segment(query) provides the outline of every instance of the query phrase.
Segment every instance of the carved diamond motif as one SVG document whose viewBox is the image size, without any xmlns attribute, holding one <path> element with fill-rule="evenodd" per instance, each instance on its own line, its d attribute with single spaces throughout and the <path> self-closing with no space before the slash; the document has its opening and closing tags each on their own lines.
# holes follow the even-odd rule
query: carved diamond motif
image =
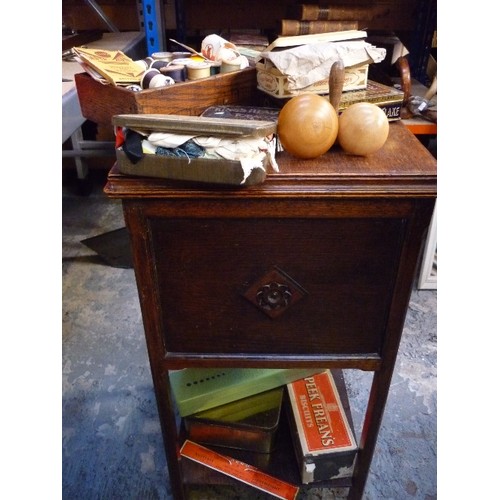
<svg viewBox="0 0 500 500">
<path fill-rule="evenodd" d="M 260 278 L 245 291 L 244 297 L 259 308 L 263 312 L 271 318 L 275 318 L 281 315 L 292 305 L 296 303 L 304 297 L 308 293 L 305 289 L 278 267 L 274 267 Z"/>
</svg>

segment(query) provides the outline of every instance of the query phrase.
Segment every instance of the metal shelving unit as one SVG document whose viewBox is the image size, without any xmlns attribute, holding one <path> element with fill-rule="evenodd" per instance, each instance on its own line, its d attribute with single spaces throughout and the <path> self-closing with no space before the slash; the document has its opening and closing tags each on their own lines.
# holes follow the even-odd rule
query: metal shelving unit
<svg viewBox="0 0 500 500">
<path fill-rule="evenodd" d="M 155 52 L 164 51 L 165 47 L 164 13 L 163 4 L 160 0 L 138 0 L 138 14 L 141 30 L 145 32 L 147 52 L 150 55 Z"/>
</svg>

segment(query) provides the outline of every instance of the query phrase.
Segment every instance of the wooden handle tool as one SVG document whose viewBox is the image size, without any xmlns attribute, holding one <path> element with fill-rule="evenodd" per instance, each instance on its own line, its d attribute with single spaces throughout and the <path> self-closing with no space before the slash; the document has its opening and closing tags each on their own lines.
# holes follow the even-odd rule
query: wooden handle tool
<svg viewBox="0 0 500 500">
<path fill-rule="evenodd" d="M 329 100 L 338 115 L 339 110 L 339 106 L 342 94 L 345 78 L 345 68 L 342 59 L 340 59 L 333 63 L 330 71 L 329 78 Z"/>
</svg>

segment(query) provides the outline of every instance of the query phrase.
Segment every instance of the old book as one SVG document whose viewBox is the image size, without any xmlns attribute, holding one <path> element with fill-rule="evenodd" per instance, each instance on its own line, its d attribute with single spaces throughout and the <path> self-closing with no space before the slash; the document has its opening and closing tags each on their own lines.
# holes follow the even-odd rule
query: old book
<svg viewBox="0 0 500 500">
<path fill-rule="evenodd" d="M 230 32 L 227 36 L 221 35 L 239 48 L 241 47 L 255 49 L 253 50 L 261 51 L 265 49 L 269 43 L 268 36 L 260 34 L 260 30 L 237 30 Z"/>
<path fill-rule="evenodd" d="M 350 30 L 357 30 L 359 26 L 358 21 L 352 20 L 344 20 L 340 21 L 336 20 L 321 20 L 307 21 L 288 19 L 281 19 L 281 36 L 289 36 L 314 34 Z"/>
<path fill-rule="evenodd" d="M 322 6 L 314 4 L 298 4 L 295 9 L 293 18 L 305 21 L 324 20 L 335 20 L 339 21 L 356 19 L 358 21 L 370 21 L 375 17 L 379 17 L 388 13 L 389 9 L 387 5 L 371 6 L 370 7 L 345 5 L 327 6 Z"/>
</svg>

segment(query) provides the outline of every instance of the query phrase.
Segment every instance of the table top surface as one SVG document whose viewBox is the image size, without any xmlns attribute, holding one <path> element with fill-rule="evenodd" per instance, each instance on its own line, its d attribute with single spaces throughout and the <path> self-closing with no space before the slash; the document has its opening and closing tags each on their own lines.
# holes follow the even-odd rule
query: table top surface
<svg viewBox="0 0 500 500">
<path fill-rule="evenodd" d="M 328 152 L 315 159 L 302 160 L 294 157 L 286 152 L 277 153 L 276 158 L 280 172 L 268 171 L 266 180 L 262 184 L 241 188 L 230 188 L 221 190 L 220 186 L 198 185 L 157 178 L 136 177 L 121 175 L 116 164 L 110 171 L 105 189 L 107 196 L 121 198 L 174 197 L 197 193 L 200 197 L 220 194 L 222 190 L 227 195 L 231 192 L 237 196 L 255 196 L 278 195 L 288 193 L 322 193 L 333 196 L 409 196 L 436 197 L 437 161 L 431 154 L 401 122 L 391 122 L 389 136 L 384 146 L 374 154 L 367 156 L 356 156 L 345 153 L 336 145 Z"/>
</svg>

